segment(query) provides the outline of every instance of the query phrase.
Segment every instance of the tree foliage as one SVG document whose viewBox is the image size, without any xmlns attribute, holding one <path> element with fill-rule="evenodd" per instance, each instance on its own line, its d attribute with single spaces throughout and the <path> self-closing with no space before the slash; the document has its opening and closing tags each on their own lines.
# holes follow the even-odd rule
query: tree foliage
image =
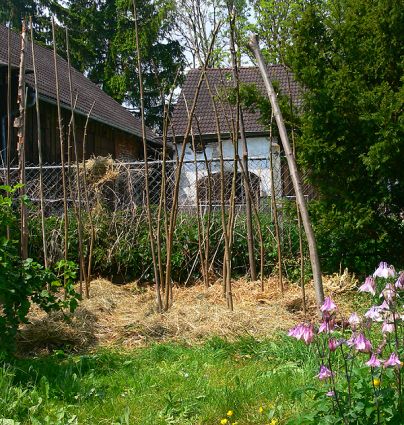
<svg viewBox="0 0 404 425">
<path fill-rule="evenodd" d="M 304 9 L 308 2 L 307 0 L 254 0 L 251 2 L 256 17 L 255 21 L 251 24 L 249 29 L 258 34 L 263 45 L 262 47 L 263 53 L 268 62 L 273 64 L 280 63 L 285 63 L 286 57 L 286 51 L 292 42 L 292 32 L 294 24 L 300 17 Z"/>
<path fill-rule="evenodd" d="M 403 41 L 402 34 L 404 11 L 400 2 L 385 0 L 332 0 L 320 2 L 310 2 L 294 25 L 288 58 L 298 79 L 306 89 L 299 150 L 301 164 L 311 173 L 311 178 L 321 197 L 321 225 L 335 234 L 341 228 L 339 258 L 349 255 L 348 250 L 356 251 L 359 257 L 387 255 L 390 250 L 390 258 L 399 264 L 403 264 L 404 245 L 402 240 L 404 204 L 404 147 L 402 110 L 404 97 L 403 83 Z M 368 244 L 361 245 L 364 240 L 374 241 L 371 250 Z"/>
<path fill-rule="evenodd" d="M 19 28 L 21 24 L 21 18 L 34 17 L 35 38 L 45 44 L 51 45 L 52 39 L 50 27 L 49 12 L 61 24 L 56 33 L 59 54 L 66 58 L 65 27 L 69 28 L 71 61 L 73 66 L 85 74 L 116 100 L 137 111 L 140 103 L 139 96 L 138 75 L 133 12 L 133 0 L 67 0 L 63 2 L 48 0 L 30 0 L 26 2 L 7 2 L 0 5 L 0 22 L 10 22 L 12 27 Z M 172 35 L 176 7 L 172 1 L 137 0 L 138 20 L 141 53 L 143 64 L 143 73 L 145 96 L 146 124 L 159 128 L 161 123 L 164 98 L 170 91 L 174 83 L 180 83 L 185 64 L 182 46 Z"/>
</svg>

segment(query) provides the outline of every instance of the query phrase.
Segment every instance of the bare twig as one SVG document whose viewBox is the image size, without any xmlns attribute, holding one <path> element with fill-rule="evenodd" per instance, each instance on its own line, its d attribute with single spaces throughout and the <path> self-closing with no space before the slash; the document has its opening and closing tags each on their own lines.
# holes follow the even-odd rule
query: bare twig
<svg viewBox="0 0 404 425">
<path fill-rule="evenodd" d="M 20 60 L 19 75 L 18 94 L 19 116 L 15 121 L 15 125 L 18 129 L 18 156 L 19 160 L 20 182 L 21 186 L 20 191 L 20 208 L 21 214 L 20 218 L 21 222 L 20 226 L 21 236 L 21 255 L 22 259 L 26 259 L 28 256 L 28 221 L 26 203 L 25 199 L 26 191 L 25 155 L 25 142 L 26 108 L 26 97 L 25 74 L 25 60 L 26 38 L 26 25 L 24 20 L 22 26 Z"/>
<path fill-rule="evenodd" d="M 162 311 L 162 303 L 160 287 L 160 275 L 158 271 L 157 259 L 156 258 L 154 236 L 150 204 L 149 181 L 148 156 L 147 149 L 146 130 L 145 126 L 144 105 L 143 78 L 142 80 L 142 66 L 140 50 L 138 27 L 138 21 L 136 0 L 133 0 L 133 8 L 135 31 L 137 57 L 138 73 L 139 81 L 140 103 L 142 130 L 143 149 L 145 168 L 145 185 L 146 203 L 149 234 L 155 282 L 157 307 L 159 311 Z"/>
<path fill-rule="evenodd" d="M 62 180 L 63 200 L 64 220 L 64 260 L 67 261 L 68 255 L 68 222 L 67 199 L 66 181 L 65 162 L 65 147 L 63 129 L 62 115 L 61 110 L 59 88 L 59 79 L 57 59 L 57 50 L 55 32 L 55 22 L 53 17 L 52 20 L 52 35 L 54 58 L 55 84 L 58 121 L 59 136 L 60 146 L 61 168 Z"/>
<path fill-rule="evenodd" d="M 236 15 L 235 8 L 232 10 L 229 9 L 230 37 L 230 50 L 232 63 L 233 79 L 233 84 L 236 94 L 236 105 L 238 121 L 238 128 L 240 132 L 240 137 L 242 144 L 242 160 L 245 173 L 243 175 L 244 190 L 246 195 L 245 204 L 246 214 L 247 236 L 248 255 L 249 259 L 250 273 L 251 280 L 255 281 L 257 279 L 256 272 L 256 267 L 254 251 L 254 240 L 252 216 L 252 210 L 250 198 L 247 194 L 249 190 L 250 186 L 248 167 L 248 146 L 245 132 L 243 112 L 241 105 L 240 92 L 240 87 L 239 70 L 236 55 Z M 235 136 L 238 138 L 238 132 Z"/>
<path fill-rule="evenodd" d="M 79 258 L 79 262 L 85 285 L 85 290 L 86 298 L 89 298 L 90 283 L 85 265 L 83 250 L 83 231 L 81 205 L 82 201 L 81 197 L 80 170 L 78 154 L 76 134 L 75 113 L 75 104 L 73 101 L 73 84 L 70 60 L 69 39 L 69 33 L 66 27 L 66 50 L 68 66 L 69 87 L 70 97 L 71 119 L 69 126 L 71 126 L 71 130 L 73 138 L 73 144 L 76 168 L 76 183 L 77 197 L 78 199 L 76 211 L 78 238 Z"/>
<path fill-rule="evenodd" d="M 43 182 L 43 169 L 42 146 L 41 124 L 40 113 L 40 108 L 38 92 L 37 72 L 36 65 L 36 61 L 34 43 L 34 39 L 32 19 L 30 17 L 31 48 L 32 56 L 32 61 L 34 76 L 34 85 L 35 95 L 36 113 L 37 135 L 38 156 L 39 176 L 39 191 L 40 203 L 41 223 L 41 227 L 43 246 L 44 265 L 47 269 L 48 265 L 47 246 L 46 242 L 45 223 L 44 201 Z"/>
<path fill-rule="evenodd" d="M 10 40 L 11 34 L 11 30 L 8 26 L 7 55 L 7 140 L 6 163 L 6 185 L 9 186 L 10 184 L 10 172 L 11 150 L 12 127 L 11 116 L 12 113 L 11 108 L 12 108 L 11 103 L 11 86 L 12 82 L 11 75 L 12 70 L 11 67 L 11 44 Z M 6 232 L 7 239 L 10 239 L 10 229 L 7 225 Z"/>
</svg>

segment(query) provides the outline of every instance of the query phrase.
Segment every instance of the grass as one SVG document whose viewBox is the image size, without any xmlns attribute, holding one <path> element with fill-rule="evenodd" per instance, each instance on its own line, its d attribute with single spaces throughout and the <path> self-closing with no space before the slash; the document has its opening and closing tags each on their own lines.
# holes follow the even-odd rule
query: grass
<svg viewBox="0 0 404 425">
<path fill-rule="evenodd" d="M 306 395 L 296 396 L 296 390 L 313 382 L 312 378 L 316 372 L 315 358 L 307 347 L 285 337 L 280 336 L 273 339 L 261 341 L 251 338 L 243 338 L 231 343 L 215 337 L 200 345 L 194 346 L 173 343 L 157 344 L 130 351 L 118 351 L 103 349 L 92 354 L 71 356 L 59 351 L 48 357 L 15 360 L 12 365 L 0 367 L 0 424 L 135 424 L 148 425 L 179 424 L 184 425 L 205 424 L 210 425 L 219 424 L 229 410 L 235 412 L 229 419 L 229 424 L 269 424 L 273 416 L 281 425 L 308 408 L 312 399 Z"/>
</svg>

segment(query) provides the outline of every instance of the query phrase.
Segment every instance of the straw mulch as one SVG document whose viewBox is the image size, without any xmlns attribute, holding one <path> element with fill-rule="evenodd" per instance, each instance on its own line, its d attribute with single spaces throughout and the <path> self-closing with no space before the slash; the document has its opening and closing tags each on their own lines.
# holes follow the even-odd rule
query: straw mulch
<svg viewBox="0 0 404 425">
<path fill-rule="evenodd" d="M 95 346 L 119 346 L 128 347 L 141 346 L 153 341 L 164 341 L 173 340 L 194 343 L 215 335 L 231 339 L 244 335 L 249 335 L 259 338 L 269 337 L 279 331 L 287 330 L 299 320 L 316 320 L 316 308 L 313 285 L 306 285 L 306 294 L 307 314 L 305 318 L 302 309 L 301 291 L 298 285 L 286 283 L 283 296 L 280 292 L 275 277 L 265 280 L 265 292 L 260 291 L 260 282 L 252 282 L 242 279 L 233 282 L 234 312 L 227 309 L 220 280 L 206 290 L 202 284 L 187 287 L 174 287 L 174 303 L 167 313 L 156 312 L 154 290 L 148 286 L 140 286 L 136 282 L 124 285 L 115 285 L 106 280 L 100 279 L 93 281 L 91 285 L 91 298 L 82 301 L 75 313 L 66 317 L 61 313 L 46 314 L 34 308 L 30 314 L 30 323 L 22 328 L 19 337 L 19 350 L 21 354 L 48 352 L 59 348 L 64 350 L 77 351 L 87 350 Z M 324 279 L 326 293 L 331 293 L 342 306 L 342 310 L 349 310 L 346 293 L 354 284 L 351 279 L 341 282 L 341 276 Z"/>
</svg>

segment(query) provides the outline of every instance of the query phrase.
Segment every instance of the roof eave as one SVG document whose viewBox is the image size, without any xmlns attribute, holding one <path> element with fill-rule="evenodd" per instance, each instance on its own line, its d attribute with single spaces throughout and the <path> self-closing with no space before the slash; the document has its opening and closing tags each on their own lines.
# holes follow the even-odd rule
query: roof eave
<svg viewBox="0 0 404 425">
<path fill-rule="evenodd" d="M 269 137 L 270 133 L 269 130 L 262 130 L 264 131 L 245 132 L 246 138 L 259 137 Z M 215 142 L 218 138 L 218 134 L 216 133 L 207 133 L 200 135 L 196 135 L 196 139 L 202 137 L 202 140 L 209 142 L 210 141 Z M 232 137 L 232 134 L 229 132 L 225 132 L 220 135 L 222 139 L 228 139 Z M 183 139 L 185 135 L 183 134 L 176 134 L 175 139 Z M 168 137 L 171 141 L 175 138 L 172 136 L 168 136 Z M 191 139 L 191 135 L 189 135 L 187 139 Z"/>
<path fill-rule="evenodd" d="M 90 119 L 97 122 L 119 130 L 131 135 L 135 136 L 142 139 L 142 135 L 137 132 L 133 131 L 118 125 L 109 123 L 104 121 L 96 116 L 92 115 L 91 114 Z M 45 102 L 56 106 L 57 104 L 56 100 L 53 99 L 41 94 L 38 94 L 39 99 Z M 76 114 L 86 117 L 88 116 L 88 111 L 87 113 L 77 108 L 74 110 Z M 61 103 L 61 107 L 68 110 L 71 110 L 71 106 L 64 103 Z M 148 143 L 155 144 L 155 140 L 148 138 L 146 140 Z"/>
</svg>

